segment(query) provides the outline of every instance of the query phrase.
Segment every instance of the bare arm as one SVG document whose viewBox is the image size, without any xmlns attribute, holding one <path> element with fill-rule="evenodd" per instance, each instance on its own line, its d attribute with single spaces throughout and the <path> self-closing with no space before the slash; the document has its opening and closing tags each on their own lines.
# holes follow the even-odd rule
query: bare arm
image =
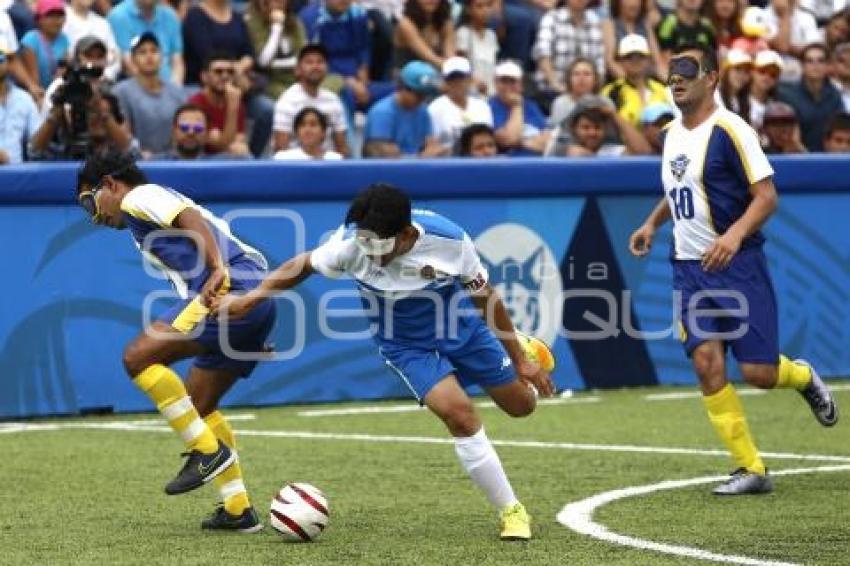
<svg viewBox="0 0 850 566">
<path fill-rule="evenodd" d="M 511 100 L 512 105 L 508 119 L 504 125 L 495 132 L 495 136 L 498 144 L 502 147 L 511 148 L 519 146 L 522 141 L 522 135 L 524 127 L 524 113 L 521 96 Z"/>
<path fill-rule="evenodd" d="M 370 140 L 365 143 L 364 148 L 364 156 L 371 158 L 397 158 L 401 156 L 400 148 L 394 142 L 382 140 Z"/>
<path fill-rule="evenodd" d="M 350 151 L 347 142 L 347 136 L 345 131 L 335 131 L 333 134 L 334 144 L 338 153 L 345 157 L 349 157 Z"/>
<path fill-rule="evenodd" d="M 403 40 L 403 46 L 407 47 L 417 55 L 420 59 L 433 65 L 439 68 L 442 64 L 444 59 L 438 56 L 424 40 L 415 26 L 408 18 L 404 17 L 399 22 L 397 26 L 397 31 L 399 35 Z"/>
<path fill-rule="evenodd" d="M 629 246 L 631 253 L 636 256 L 641 257 L 645 256 L 649 253 L 654 235 L 658 228 L 664 224 L 671 216 L 670 208 L 667 202 L 667 198 L 665 195 L 659 202 L 647 218 L 642 226 L 637 229 L 630 237 Z"/>
<path fill-rule="evenodd" d="M 30 48 L 24 48 L 20 50 L 23 67 L 29 78 L 26 84 L 37 84 L 40 86 L 38 63 L 36 55 Z"/>
<path fill-rule="evenodd" d="M 178 85 L 183 85 L 185 80 L 185 63 L 182 54 L 177 53 L 172 56 L 171 63 L 171 81 Z"/>
<path fill-rule="evenodd" d="M 652 149 L 647 139 L 634 125 L 624 118 L 617 112 L 613 112 L 612 117 L 619 131 L 627 150 L 627 154 L 632 155 L 647 155 L 652 153 Z"/>
<path fill-rule="evenodd" d="M 35 152 L 41 153 L 47 150 L 49 144 L 63 120 L 64 105 L 61 104 L 53 107 L 41 125 L 32 136 L 30 141 L 30 145 Z"/>
<path fill-rule="evenodd" d="M 611 75 L 618 79 L 625 76 L 623 69 L 617 61 L 616 56 L 616 51 L 617 47 L 613 20 L 609 18 L 602 21 L 602 31 L 604 50 L 605 64 L 607 69 Z"/>
<path fill-rule="evenodd" d="M 241 99 L 241 91 L 231 84 L 225 86 L 226 111 L 225 122 L 222 130 L 214 130 L 210 132 L 210 136 L 209 143 L 219 151 L 227 151 L 232 143 L 236 141 L 237 135 L 238 121 Z"/>
<path fill-rule="evenodd" d="M 275 151 L 278 151 L 288 149 L 290 144 L 291 138 L 289 132 L 283 131 L 275 131 L 274 134 L 274 143 L 273 143 Z"/>
<path fill-rule="evenodd" d="M 187 208 L 176 216 L 173 222 L 174 227 L 191 232 L 199 238 L 202 243 L 201 250 L 204 264 L 209 271 L 209 275 L 199 294 L 203 303 L 210 306 L 213 299 L 220 293 L 226 293 L 229 289 L 229 276 L 220 249 L 206 222 L 195 208 Z"/>
</svg>

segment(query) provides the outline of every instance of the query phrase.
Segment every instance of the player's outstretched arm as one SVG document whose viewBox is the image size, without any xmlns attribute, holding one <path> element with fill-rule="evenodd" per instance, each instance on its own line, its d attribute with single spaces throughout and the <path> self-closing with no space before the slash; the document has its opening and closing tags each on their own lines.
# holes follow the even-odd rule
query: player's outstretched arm
<svg viewBox="0 0 850 566">
<path fill-rule="evenodd" d="M 532 384 L 542 396 L 548 396 L 554 395 L 554 385 L 548 372 L 526 358 L 524 351 L 517 338 L 515 329 L 508 312 L 498 292 L 489 285 L 485 284 L 471 295 L 473 302 L 482 314 L 482 316 L 504 346 L 516 369 L 518 379 Z"/>
<path fill-rule="evenodd" d="M 629 248 L 632 254 L 639 257 L 643 257 L 649 253 L 655 233 L 659 227 L 665 223 L 671 216 L 670 210 L 666 198 L 662 198 L 647 218 L 643 225 L 636 230 L 630 237 Z"/>
<path fill-rule="evenodd" d="M 314 271 L 310 258 L 310 252 L 304 252 L 283 263 L 266 277 L 259 286 L 244 295 L 238 296 L 214 297 L 211 308 L 213 316 L 219 316 L 222 311 L 226 311 L 228 318 L 241 318 L 263 300 L 281 291 L 293 288 L 310 276 Z"/>
</svg>

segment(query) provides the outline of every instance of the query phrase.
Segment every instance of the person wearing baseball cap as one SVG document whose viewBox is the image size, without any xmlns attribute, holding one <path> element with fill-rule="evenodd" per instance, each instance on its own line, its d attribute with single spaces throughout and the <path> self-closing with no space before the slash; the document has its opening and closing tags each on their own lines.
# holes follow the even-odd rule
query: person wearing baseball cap
<svg viewBox="0 0 850 566">
<path fill-rule="evenodd" d="M 444 148 L 453 152 L 464 128 L 472 124 L 485 124 L 489 126 L 493 126 L 493 118 L 490 107 L 485 101 L 470 95 L 472 87 L 472 69 L 469 60 L 463 57 L 450 57 L 442 64 L 442 75 L 445 94 L 435 99 L 427 108 L 432 121 L 435 137 Z"/>
<path fill-rule="evenodd" d="M 676 113 L 673 107 L 666 103 L 655 103 L 644 108 L 640 116 L 641 130 L 644 136 L 651 146 L 653 154 L 660 155 L 663 149 L 661 141 L 661 133 L 669 122 L 675 118 Z"/>
<path fill-rule="evenodd" d="M 639 126 L 641 113 L 646 106 L 650 104 L 669 102 L 667 86 L 649 75 L 651 63 L 649 45 L 646 38 L 638 34 L 628 34 L 619 41 L 617 49 L 617 61 L 625 73 L 624 77 L 609 83 L 602 88 L 601 94 L 609 98 L 613 101 L 618 113 L 635 127 Z"/>
<path fill-rule="evenodd" d="M 397 91 L 375 103 L 368 113 L 364 136 L 364 157 L 395 158 L 406 156 L 435 157 L 447 155 L 448 151 L 440 145 L 435 136 L 432 122 L 425 103 L 427 98 L 438 92 L 440 78 L 433 66 L 422 61 L 410 61 L 400 70 Z"/>
<path fill-rule="evenodd" d="M 20 40 L 22 61 L 31 80 L 46 89 L 52 81 L 60 65 L 66 61 L 68 57 L 70 46 L 69 38 L 61 31 L 65 21 L 65 8 L 63 0 L 38 0 L 35 9 L 37 28 L 29 31 Z"/>
<path fill-rule="evenodd" d="M 762 127 L 766 104 L 776 99 L 777 85 L 783 69 L 783 59 L 778 53 L 772 50 L 763 50 L 756 55 L 753 62 L 753 70 L 749 87 L 750 124 L 757 130 Z"/>
<path fill-rule="evenodd" d="M 109 80 L 114 82 L 121 70 L 121 57 L 112 29 L 106 19 L 92 9 L 93 4 L 92 0 L 69 0 L 65 11 L 66 19 L 62 32 L 67 35 L 72 47 L 72 51 L 76 52 L 80 41 L 86 37 L 91 38 L 96 36 L 103 45 L 107 62 L 104 72 L 105 77 Z"/>
<path fill-rule="evenodd" d="M 794 109 L 788 104 L 779 101 L 767 103 L 765 111 L 762 132 L 764 150 L 766 154 L 785 154 L 806 153 L 807 151 L 801 140 L 800 125 Z"/>
<path fill-rule="evenodd" d="M 751 79 L 751 71 L 753 63 L 753 59 L 747 52 L 737 48 L 733 48 L 728 51 L 723 61 L 720 74 L 719 93 L 724 106 L 748 121 L 750 117 L 749 96 L 749 86 Z"/>
<path fill-rule="evenodd" d="M 513 60 L 504 60 L 497 65 L 494 72 L 496 92 L 488 101 L 493 115 L 493 124 L 502 153 L 512 156 L 540 156 L 548 143 L 550 134 L 545 117 L 538 104 L 523 95 L 523 72 L 521 66 Z"/>
</svg>

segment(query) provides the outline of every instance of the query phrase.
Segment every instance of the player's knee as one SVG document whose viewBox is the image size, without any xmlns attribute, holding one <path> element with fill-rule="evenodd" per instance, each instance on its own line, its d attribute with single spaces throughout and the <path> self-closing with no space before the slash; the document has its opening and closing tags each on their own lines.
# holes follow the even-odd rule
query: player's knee
<svg viewBox="0 0 850 566">
<path fill-rule="evenodd" d="M 697 349 L 693 352 L 692 359 L 692 363 L 695 371 L 700 380 L 704 382 L 719 379 L 724 379 L 724 361 L 721 355 L 712 350 Z"/>
<path fill-rule="evenodd" d="M 516 418 L 521 418 L 531 415 L 535 410 L 537 402 L 536 396 L 529 390 L 528 394 L 522 397 L 518 398 L 508 406 L 503 407 L 503 410 L 510 416 Z"/>
<path fill-rule="evenodd" d="M 125 347 L 122 358 L 124 367 L 129 377 L 134 378 L 144 371 L 150 364 L 143 349 L 135 340 Z"/>
<path fill-rule="evenodd" d="M 464 402 L 458 401 L 450 405 L 443 416 L 443 420 L 453 436 L 471 436 L 477 432 L 480 427 L 480 421 L 471 402 L 467 400 Z"/>
</svg>

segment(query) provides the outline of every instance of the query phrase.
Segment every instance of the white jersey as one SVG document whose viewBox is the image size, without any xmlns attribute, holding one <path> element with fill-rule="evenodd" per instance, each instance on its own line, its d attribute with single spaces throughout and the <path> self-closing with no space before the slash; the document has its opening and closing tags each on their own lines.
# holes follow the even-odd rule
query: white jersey
<svg viewBox="0 0 850 566">
<path fill-rule="evenodd" d="M 356 281 L 366 303 L 367 315 L 378 327 L 377 339 L 417 343 L 421 348 L 436 340 L 436 330 L 448 322 L 447 317 L 451 312 L 459 312 L 466 316 L 475 309 L 468 302 L 467 291 L 479 290 L 487 281 L 487 272 L 482 264 L 471 239 L 461 228 L 445 218 L 431 211 L 413 210 L 412 223 L 420 234 L 411 251 L 380 267 L 361 250 L 354 239 L 355 231 L 354 226 L 341 226 L 326 243 L 315 249 L 310 256 L 313 269 L 333 279 L 347 274 Z"/>
<path fill-rule="evenodd" d="M 761 147 L 755 131 L 739 116 L 723 108 L 719 108 L 707 119 L 692 131 L 685 128 L 680 118 L 676 118 L 665 131 L 662 161 L 662 183 L 674 223 L 674 241 L 673 258 L 679 260 L 700 260 L 712 243 L 743 215 L 751 200 L 749 190 L 751 185 L 773 175 L 773 171 Z M 757 232 L 745 240 L 743 247 L 762 244 L 764 238 Z"/>
</svg>

